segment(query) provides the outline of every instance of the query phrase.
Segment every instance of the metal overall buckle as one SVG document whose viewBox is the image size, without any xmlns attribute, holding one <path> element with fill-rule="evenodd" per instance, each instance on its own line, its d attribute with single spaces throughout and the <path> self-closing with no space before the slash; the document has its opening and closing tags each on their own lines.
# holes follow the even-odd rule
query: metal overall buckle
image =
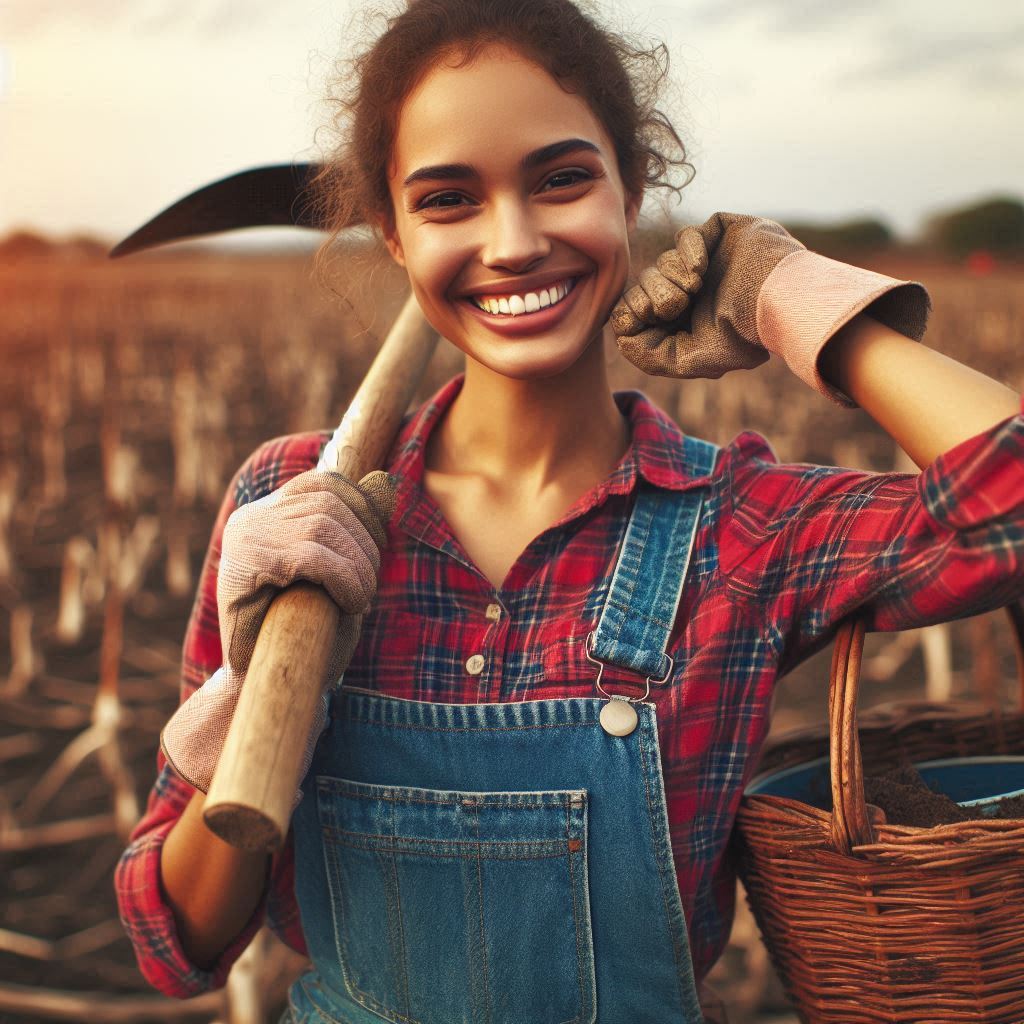
<svg viewBox="0 0 1024 1024">
<path fill-rule="evenodd" d="M 600 714 L 600 722 L 605 731 L 614 736 L 626 736 L 634 731 L 638 722 L 638 716 L 632 705 L 646 700 L 649 695 L 652 682 L 657 685 L 666 682 L 674 668 L 674 660 L 666 651 L 664 655 L 668 660 L 668 669 L 661 678 L 654 679 L 650 676 L 645 676 L 645 693 L 640 697 L 630 697 L 623 695 L 609 693 L 600 683 L 606 663 L 594 657 L 592 653 L 595 631 L 591 631 L 587 636 L 585 643 L 585 652 L 587 659 L 599 668 L 595 684 L 597 688 L 608 700 Z"/>
</svg>

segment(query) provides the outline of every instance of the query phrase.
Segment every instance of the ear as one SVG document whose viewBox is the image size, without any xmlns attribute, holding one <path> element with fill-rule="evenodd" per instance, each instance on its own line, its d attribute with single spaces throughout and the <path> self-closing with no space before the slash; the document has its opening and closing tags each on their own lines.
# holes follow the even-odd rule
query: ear
<svg viewBox="0 0 1024 1024">
<path fill-rule="evenodd" d="M 643 192 L 631 193 L 626 196 L 625 214 L 627 229 L 631 232 L 636 229 L 638 221 L 639 214 L 643 199 Z"/>
</svg>

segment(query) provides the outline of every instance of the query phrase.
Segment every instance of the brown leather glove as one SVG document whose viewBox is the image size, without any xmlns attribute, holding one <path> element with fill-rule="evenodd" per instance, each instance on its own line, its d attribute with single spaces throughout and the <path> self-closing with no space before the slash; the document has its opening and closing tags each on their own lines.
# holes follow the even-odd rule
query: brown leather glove
<svg viewBox="0 0 1024 1024">
<path fill-rule="evenodd" d="M 676 245 L 640 275 L 640 283 L 628 290 L 612 312 L 611 323 L 620 349 L 629 360 L 649 374 L 677 377 L 719 377 L 730 370 L 754 367 L 767 360 L 771 351 L 781 356 L 800 378 L 835 402 L 849 406 L 856 404 L 819 375 L 817 360 L 827 341 L 855 315 L 870 306 L 870 315 L 913 340 L 922 339 L 931 305 L 926 289 L 918 283 L 897 280 L 810 252 L 777 222 L 747 215 L 717 212 L 701 225 L 686 227 L 676 234 Z"/>
</svg>

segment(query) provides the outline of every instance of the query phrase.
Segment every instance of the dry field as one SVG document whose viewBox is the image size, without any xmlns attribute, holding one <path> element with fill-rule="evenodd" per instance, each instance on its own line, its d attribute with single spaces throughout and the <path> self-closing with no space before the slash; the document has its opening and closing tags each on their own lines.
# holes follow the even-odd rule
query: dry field
<svg viewBox="0 0 1024 1024">
<path fill-rule="evenodd" d="M 296 963 L 268 938 L 254 945 L 247 974 L 237 971 L 230 1001 L 219 995 L 176 1005 L 147 992 L 117 919 L 111 873 L 152 781 L 158 730 L 176 705 L 179 646 L 215 508 L 234 469 L 257 444 L 277 434 L 336 423 L 400 302 L 400 281 L 370 256 L 347 258 L 337 269 L 340 298 L 318 287 L 304 258 L 193 257 L 139 259 L 118 264 L 47 264 L 0 268 L 0 882 L 0 1021 L 268 1020 Z M 676 382 L 644 377 L 608 349 L 615 386 L 642 388 L 692 432 L 721 443 L 746 426 L 766 434 L 783 460 L 825 462 L 876 470 L 904 469 L 891 442 L 862 413 L 834 408 L 791 377 L 777 361 L 715 381 Z M 869 636 L 865 669 L 869 702 L 924 692 L 1011 700 L 1012 654 L 1003 623 L 991 617 L 915 633 Z M 958 267 L 874 262 L 878 270 L 926 281 L 936 303 L 927 343 L 1019 389 L 1023 388 L 1024 269 L 971 277 Z M 791 1019 L 749 915 L 741 905 L 731 946 L 714 973 L 738 1023 Z M 781 684 L 774 726 L 783 729 L 823 717 L 828 652 L 820 653 Z M 459 353 L 442 345 L 420 390 L 424 398 L 461 367 Z"/>
</svg>

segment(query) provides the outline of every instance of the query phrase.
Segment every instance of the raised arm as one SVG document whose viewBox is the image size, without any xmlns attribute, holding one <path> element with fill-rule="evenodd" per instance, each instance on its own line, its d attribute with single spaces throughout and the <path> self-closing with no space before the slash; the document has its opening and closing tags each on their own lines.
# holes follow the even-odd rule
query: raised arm
<svg viewBox="0 0 1024 1024">
<path fill-rule="evenodd" d="M 776 222 L 742 214 L 716 213 L 702 225 L 682 228 L 675 242 L 623 297 L 610 318 L 622 353 L 648 373 L 680 377 L 715 377 L 778 355 L 802 381 L 839 405 L 864 407 L 924 471 L 919 474 L 882 474 L 807 464 L 778 465 L 768 446 L 749 441 L 723 469 L 724 535 L 720 566 L 733 599 L 760 617 L 780 648 L 782 673 L 825 644 L 839 621 L 856 612 L 875 630 L 905 629 L 985 611 L 1024 597 L 1024 423 L 1020 400 L 1010 389 L 922 345 L 931 304 L 924 286 L 846 264 L 809 251 Z"/>
<path fill-rule="evenodd" d="M 1020 396 L 1005 386 L 983 374 L 901 334 L 861 312 L 828 341 L 818 362 L 823 377 L 857 402 L 883 428 L 921 469 L 940 455 L 1020 411 Z"/>
</svg>

